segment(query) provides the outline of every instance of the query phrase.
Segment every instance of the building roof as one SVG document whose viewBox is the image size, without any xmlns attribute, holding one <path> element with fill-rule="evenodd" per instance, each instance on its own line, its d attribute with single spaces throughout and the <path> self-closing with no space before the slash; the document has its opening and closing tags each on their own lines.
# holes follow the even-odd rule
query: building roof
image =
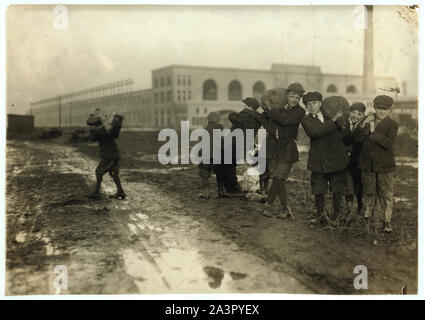
<svg viewBox="0 0 425 320">
<path fill-rule="evenodd" d="M 324 76 L 343 77 L 351 77 L 362 78 L 364 75 L 356 74 L 330 73 L 322 73 L 320 66 L 309 65 L 291 64 L 285 64 L 273 63 L 270 69 L 253 69 L 241 68 L 219 67 L 202 66 L 188 65 L 184 65 L 174 64 L 159 68 L 153 69 L 152 72 L 176 68 L 198 69 L 205 70 L 218 70 L 222 71 L 245 72 L 274 73 L 279 72 L 288 72 L 293 74 L 300 73 L 308 73 L 320 74 Z M 384 76 L 375 76 L 375 79 L 395 79 L 394 77 Z"/>
<path fill-rule="evenodd" d="M 152 70 L 152 72 L 157 71 L 168 69 L 177 68 L 199 69 L 207 70 L 217 70 L 228 71 L 247 72 L 260 72 L 265 73 L 270 72 L 270 70 L 250 69 L 237 68 L 221 67 L 213 67 L 203 66 L 183 65 L 174 64 L 168 66 L 155 69 Z"/>
</svg>

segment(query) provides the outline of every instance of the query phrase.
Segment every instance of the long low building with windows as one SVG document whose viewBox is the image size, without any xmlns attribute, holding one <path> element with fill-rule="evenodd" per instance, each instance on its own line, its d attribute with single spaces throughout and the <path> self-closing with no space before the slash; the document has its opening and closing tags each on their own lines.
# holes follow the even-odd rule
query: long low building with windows
<svg viewBox="0 0 425 320">
<path fill-rule="evenodd" d="M 286 64 L 272 64 L 270 70 L 258 70 L 174 65 L 152 70 L 152 88 L 134 91 L 128 89 L 133 81 L 127 80 L 36 102 L 31 104 L 31 113 L 34 117 L 35 127 L 70 127 L 85 126 L 85 122 L 90 113 L 98 107 L 107 112 L 115 112 L 125 116 L 124 127 L 136 127 L 150 129 L 158 129 L 168 127 L 175 128 L 179 127 L 182 120 L 189 120 L 192 128 L 203 126 L 206 122 L 206 117 L 209 112 L 214 111 L 226 112 L 242 110 L 243 106 L 242 99 L 248 96 L 259 98 L 264 91 L 276 87 L 286 87 L 293 82 L 300 82 L 307 91 L 321 91 L 325 97 L 331 95 L 341 95 L 347 98 L 350 102 L 361 101 L 370 106 L 373 97 L 364 95 L 363 76 L 359 75 L 328 74 L 322 73 L 319 66 L 290 65 Z M 392 77 L 375 77 L 375 88 L 391 88 L 396 86 L 396 80 Z"/>
</svg>

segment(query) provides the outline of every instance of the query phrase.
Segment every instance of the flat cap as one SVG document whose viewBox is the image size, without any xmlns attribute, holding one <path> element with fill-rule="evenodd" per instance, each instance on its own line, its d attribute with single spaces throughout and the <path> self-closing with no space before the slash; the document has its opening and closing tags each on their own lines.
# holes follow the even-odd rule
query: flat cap
<svg viewBox="0 0 425 320">
<path fill-rule="evenodd" d="M 295 92 L 301 96 L 306 92 L 300 83 L 293 83 L 288 86 L 287 90 L 288 94 L 290 91 L 294 91 Z"/>
<path fill-rule="evenodd" d="M 350 106 L 350 111 L 356 110 L 362 112 L 363 114 L 366 110 L 366 106 L 362 103 L 355 103 Z"/>
<path fill-rule="evenodd" d="M 260 104 L 259 104 L 258 100 L 252 97 L 248 97 L 244 99 L 243 98 L 242 102 L 249 107 L 255 110 L 257 110 L 258 109 Z"/>
<path fill-rule="evenodd" d="M 393 99 L 389 96 L 385 95 L 380 95 L 376 97 L 375 98 L 373 101 L 375 109 L 376 108 L 386 109 L 390 109 L 393 103 Z"/>
<path fill-rule="evenodd" d="M 219 113 L 215 112 L 211 112 L 207 115 L 207 119 L 209 123 L 216 123 L 220 121 L 221 117 Z"/>
<path fill-rule="evenodd" d="M 306 104 L 310 101 L 322 101 L 323 98 L 321 93 L 320 93 L 316 91 L 314 92 L 309 92 L 304 95 L 302 99 L 303 99 L 303 103 Z"/>
</svg>

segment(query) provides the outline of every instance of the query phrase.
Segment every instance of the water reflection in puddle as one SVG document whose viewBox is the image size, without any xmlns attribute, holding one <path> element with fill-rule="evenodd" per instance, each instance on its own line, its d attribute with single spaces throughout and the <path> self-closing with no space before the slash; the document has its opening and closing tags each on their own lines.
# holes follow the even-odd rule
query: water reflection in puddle
<svg viewBox="0 0 425 320">
<path fill-rule="evenodd" d="M 125 173 L 129 174 L 137 172 L 142 173 L 150 173 L 165 174 L 169 174 L 170 172 L 186 170 L 191 169 L 191 167 L 187 166 L 189 167 L 177 167 L 161 168 L 143 169 L 139 169 L 123 170 L 123 173 Z"/>
<path fill-rule="evenodd" d="M 410 199 L 403 197 L 394 197 L 394 202 L 406 202 L 410 201 Z"/>
<path fill-rule="evenodd" d="M 46 255 L 49 256 L 55 255 L 60 253 L 59 250 L 54 249 L 56 248 L 51 244 L 51 242 L 50 238 L 46 237 L 43 237 L 42 240 L 45 243 Z"/>
<path fill-rule="evenodd" d="M 232 277 L 219 268 L 211 266 L 203 266 L 200 260 L 199 254 L 194 250 L 189 250 L 171 249 L 151 256 L 146 252 L 137 252 L 131 248 L 124 251 L 124 261 L 128 274 L 135 278 L 135 282 L 141 293 L 175 292 L 176 293 L 203 293 L 232 292 Z"/>
<path fill-rule="evenodd" d="M 397 166 L 406 166 L 411 167 L 417 169 L 418 169 L 418 160 L 417 158 L 407 157 L 398 157 L 397 156 L 396 161 Z"/>
<path fill-rule="evenodd" d="M 19 232 L 16 236 L 15 238 L 16 242 L 21 243 L 25 242 L 26 238 L 26 236 L 27 236 L 25 232 Z"/>
</svg>

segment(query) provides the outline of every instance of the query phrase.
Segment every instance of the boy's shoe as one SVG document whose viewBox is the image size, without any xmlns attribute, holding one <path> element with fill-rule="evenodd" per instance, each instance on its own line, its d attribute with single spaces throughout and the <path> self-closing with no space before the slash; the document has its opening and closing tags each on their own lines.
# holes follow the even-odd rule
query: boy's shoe
<svg viewBox="0 0 425 320">
<path fill-rule="evenodd" d="M 218 191 L 218 198 L 222 198 L 226 197 L 224 193 L 224 192 L 223 188 L 220 188 L 219 186 Z"/>
<path fill-rule="evenodd" d="M 124 200 L 126 197 L 127 196 L 123 193 L 117 193 L 113 195 L 108 196 L 110 197 L 108 198 L 113 199 Z"/>
<path fill-rule="evenodd" d="M 292 218 L 292 219 L 295 223 L 295 219 L 292 213 L 290 208 L 287 206 L 286 205 L 283 209 L 283 211 L 278 214 L 277 217 L 277 218 L 284 219 Z"/>
<path fill-rule="evenodd" d="M 200 192 L 199 194 L 199 198 L 202 199 L 209 199 L 209 194 L 205 192 Z"/>
<path fill-rule="evenodd" d="M 273 218 L 274 216 L 274 215 L 271 210 L 271 206 L 267 203 L 265 203 L 264 208 L 262 214 L 264 216 L 269 218 Z"/>
<path fill-rule="evenodd" d="M 310 220 L 310 223 L 314 226 L 320 227 L 328 225 L 328 222 L 324 215 L 319 216 L 321 217 L 316 216 L 314 219 Z"/>
<path fill-rule="evenodd" d="M 89 194 L 88 197 L 88 198 L 92 200 L 96 200 L 101 199 L 101 194 L 98 192 L 93 192 Z"/>
<path fill-rule="evenodd" d="M 388 233 L 392 233 L 393 231 L 392 227 L 390 223 L 391 222 L 385 222 L 384 231 L 384 232 Z"/>
</svg>

